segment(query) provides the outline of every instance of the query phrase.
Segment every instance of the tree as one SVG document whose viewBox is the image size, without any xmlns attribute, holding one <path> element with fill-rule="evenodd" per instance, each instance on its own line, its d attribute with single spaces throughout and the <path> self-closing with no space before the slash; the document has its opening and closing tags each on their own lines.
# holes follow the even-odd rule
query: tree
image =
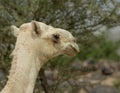
<svg viewBox="0 0 120 93">
<path fill-rule="evenodd" d="M 83 46 L 83 47 L 86 46 L 91 47 L 96 41 L 96 40 L 92 33 L 98 29 L 103 26 L 112 27 L 120 24 L 120 2 L 117 0 L 0 0 L 0 56 L 0 63 L 2 68 L 6 69 L 6 64 L 7 66 L 9 65 L 8 61 L 10 60 L 9 55 L 11 51 L 14 47 L 15 38 L 11 36 L 10 30 L 9 28 L 11 24 L 13 24 L 19 26 L 23 23 L 28 22 L 32 20 L 35 20 L 47 23 L 47 24 L 52 25 L 56 27 L 60 27 L 66 29 L 70 31 L 76 36 L 77 40 L 77 42 Z M 63 59 L 63 57 L 58 57 L 61 59 Z M 54 66 L 54 65 L 55 64 L 51 65 Z M 52 60 L 55 61 L 57 60 Z"/>
</svg>

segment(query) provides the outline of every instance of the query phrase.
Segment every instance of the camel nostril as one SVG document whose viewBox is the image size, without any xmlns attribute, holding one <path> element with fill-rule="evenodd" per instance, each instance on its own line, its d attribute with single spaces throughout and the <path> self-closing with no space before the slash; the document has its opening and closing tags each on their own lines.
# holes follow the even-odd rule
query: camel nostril
<svg viewBox="0 0 120 93">
<path fill-rule="evenodd" d="M 77 44 L 75 43 L 73 43 L 68 46 L 76 53 L 80 52 L 79 51 L 79 48 Z"/>
<path fill-rule="evenodd" d="M 79 52 L 79 48 L 77 44 L 75 43 L 76 44 L 73 43 L 71 44 L 69 44 L 66 49 L 65 52 L 66 55 L 71 56 L 77 56 L 75 55 Z"/>
<path fill-rule="evenodd" d="M 78 46 L 76 47 L 71 45 L 71 47 L 73 50 L 74 51 L 77 53 L 79 52 L 79 50 Z"/>
</svg>

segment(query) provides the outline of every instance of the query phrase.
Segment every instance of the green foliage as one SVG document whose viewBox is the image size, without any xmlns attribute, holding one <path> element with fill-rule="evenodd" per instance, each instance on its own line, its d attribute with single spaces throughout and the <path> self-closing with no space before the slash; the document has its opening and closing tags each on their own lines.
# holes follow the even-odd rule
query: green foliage
<svg viewBox="0 0 120 93">
<path fill-rule="evenodd" d="M 89 58 L 98 59 L 102 58 L 106 59 L 119 60 L 120 62 L 120 56 L 117 55 L 116 50 L 118 47 L 119 42 L 118 44 L 118 42 L 114 43 L 110 41 L 106 40 L 106 38 L 102 35 L 103 36 L 95 37 L 93 38 L 94 42 L 90 42 L 92 43 L 90 44 L 87 45 L 87 44 L 83 46 L 81 46 L 81 51 L 78 55 L 78 58 L 84 60 Z"/>
<path fill-rule="evenodd" d="M 91 33 L 95 31 L 100 28 L 96 26 L 102 25 L 103 26 L 112 27 L 120 24 L 120 15 L 117 15 L 117 12 L 116 12 L 119 8 L 120 3 L 115 3 L 116 0 L 0 0 L 0 68 L 4 69 L 4 71 L 8 73 L 8 69 L 9 69 L 11 63 L 11 59 L 10 54 L 14 48 L 16 38 L 11 34 L 10 29 L 10 25 L 15 25 L 19 27 L 21 24 L 35 20 L 43 22 L 50 25 L 68 30 L 77 38 L 77 43 L 79 44 L 80 48 L 80 52 L 77 56 L 72 58 L 65 56 L 60 56 L 51 60 L 47 63 L 45 67 L 49 67 L 52 69 L 56 68 L 58 69 L 62 69 L 60 73 L 64 75 L 65 76 L 61 78 L 67 78 L 66 74 L 70 73 L 71 75 L 71 72 L 69 68 L 72 62 L 76 59 L 85 60 L 89 58 L 93 58 L 95 60 L 103 58 L 107 59 L 118 60 L 120 61 L 120 58 L 116 53 L 117 44 L 113 43 L 109 41 L 106 41 L 104 36 L 96 37 Z M 113 9 L 109 7 L 109 1 L 114 7 Z M 74 77 L 73 73 L 72 76 Z M 119 88 L 119 85 L 115 85 L 118 86 Z"/>
</svg>

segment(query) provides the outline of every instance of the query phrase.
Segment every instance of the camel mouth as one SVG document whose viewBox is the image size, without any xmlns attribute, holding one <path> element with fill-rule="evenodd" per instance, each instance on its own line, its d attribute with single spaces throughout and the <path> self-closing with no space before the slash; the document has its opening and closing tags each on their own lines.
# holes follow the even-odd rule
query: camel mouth
<svg viewBox="0 0 120 93">
<path fill-rule="evenodd" d="M 68 56 L 72 56 L 72 57 L 76 56 L 79 52 L 79 50 L 78 46 L 75 46 L 71 45 L 65 50 L 65 54 Z"/>
<path fill-rule="evenodd" d="M 72 46 L 71 45 L 72 50 L 77 54 L 79 51 L 79 49 Z"/>
</svg>

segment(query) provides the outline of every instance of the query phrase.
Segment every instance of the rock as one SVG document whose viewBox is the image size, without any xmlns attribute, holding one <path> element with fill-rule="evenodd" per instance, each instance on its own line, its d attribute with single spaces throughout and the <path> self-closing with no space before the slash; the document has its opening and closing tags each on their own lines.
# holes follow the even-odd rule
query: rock
<svg viewBox="0 0 120 93">
<path fill-rule="evenodd" d="M 88 69 L 88 71 L 96 71 L 97 69 L 97 65 L 96 65 L 94 60 L 92 59 L 88 59 L 87 61 L 83 62 L 83 67 Z"/>
<path fill-rule="evenodd" d="M 4 72 L 1 70 L 0 71 L 0 81 L 7 79 L 5 77 L 5 76 Z"/>
<path fill-rule="evenodd" d="M 115 87 L 102 85 L 100 85 L 95 87 L 88 93 L 118 93 L 118 91 Z"/>
<path fill-rule="evenodd" d="M 85 86 L 85 89 L 87 92 L 88 93 L 89 90 L 90 92 L 93 87 L 93 85 L 87 85 L 89 86 Z"/>
<path fill-rule="evenodd" d="M 109 62 L 108 64 L 108 60 L 104 59 L 100 59 L 98 62 L 98 65 L 100 69 L 103 67 L 110 67 Z"/>
<path fill-rule="evenodd" d="M 72 91 L 70 90 L 66 90 L 62 93 L 72 93 Z"/>
<path fill-rule="evenodd" d="M 54 83 L 54 81 L 49 79 L 47 79 L 47 82 L 48 86 L 52 86 Z"/>
<path fill-rule="evenodd" d="M 45 72 L 44 72 L 48 85 L 51 86 L 54 84 L 53 77 L 53 71 L 49 70 L 45 70 Z"/>
<path fill-rule="evenodd" d="M 94 65 L 95 63 L 96 62 L 92 59 L 90 59 L 86 62 L 90 65 Z"/>
<path fill-rule="evenodd" d="M 53 78 L 55 81 L 58 77 L 59 72 L 56 68 L 53 72 Z"/>
<path fill-rule="evenodd" d="M 111 68 L 115 71 L 119 70 L 118 66 L 120 65 L 119 62 L 113 62 L 115 61 L 111 62 L 110 67 L 111 65 Z"/>
<path fill-rule="evenodd" d="M 100 70 L 99 70 L 95 72 L 88 73 L 88 75 L 84 76 L 90 79 L 91 80 L 103 80 L 104 79 L 103 75 L 102 75 Z"/>
<path fill-rule="evenodd" d="M 84 82 L 84 78 L 80 78 L 79 77 L 78 82 Z"/>
<path fill-rule="evenodd" d="M 72 91 L 72 88 L 68 81 L 65 81 L 61 83 L 58 85 L 58 90 L 63 91 L 67 90 Z"/>
<path fill-rule="evenodd" d="M 86 60 L 84 63 L 83 61 L 83 66 L 86 67 L 95 65 L 95 61 L 93 59 L 90 59 Z"/>
<path fill-rule="evenodd" d="M 89 80 L 90 84 L 99 84 L 100 82 L 100 80 L 90 80 L 90 82 Z"/>
<path fill-rule="evenodd" d="M 83 67 L 88 67 L 89 66 L 88 61 L 84 61 L 83 63 Z"/>
<path fill-rule="evenodd" d="M 117 79 L 111 77 L 109 78 L 108 78 L 102 81 L 101 84 L 104 85 L 114 86 L 114 83 L 117 82 Z"/>
<path fill-rule="evenodd" d="M 44 73 L 46 78 L 52 80 L 53 80 L 53 71 L 49 70 L 45 70 L 45 72 Z"/>
<path fill-rule="evenodd" d="M 93 65 L 92 68 L 93 71 L 97 71 L 98 69 L 98 65 Z"/>
<path fill-rule="evenodd" d="M 111 67 L 110 63 L 111 62 L 107 60 L 103 60 L 103 59 L 99 61 L 98 64 L 99 69 L 100 68 L 103 75 L 112 75 L 113 71 L 113 67 Z"/>
<path fill-rule="evenodd" d="M 78 86 L 79 84 L 79 82 L 73 79 L 69 79 L 68 81 L 71 86 Z"/>
<path fill-rule="evenodd" d="M 120 62 L 117 67 L 120 72 Z"/>
<path fill-rule="evenodd" d="M 71 69 L 74 70 L 81 70 L 82 68 L 82 62 L 80 60 L 76 59 L 71 65 Z"/>
<path fill-rule="evenodd" d="M 84 90 L 86 89 L 82 89 L 77 93 L 88 93 Z"/>
<path fill-rule="evenodd" d="M 86 73 L 85 77 L 90 78 L 93 76 L 93 73 L 91 72 L 87 74 Z"/>
<path fill-rule="evenodd" d="M 79 83 L 79 87 L 84 87 L 88 85 L 90 85 L 90 83 L 89 82 L 84 80 L 84 81 Z"/>
<path fill-rule="evenodd" d="M 101 69 L 103 75 L 112 75 L 113 71 L 112 68 L 104 67 Z"/>
<path fill-rule="evenodd" d="M 45 76 L 47 80 L 48 85 L 51 86 L 54 84 L 54 80 L 56 80 L 58 76 L 58 70 L 52 70 L 54 71 L 50 70 L 45 70 L 44 74 L 45 72 Z"/>
<path fill-rule="evenodd" d="M 45 93 L 45 91 L 41 91 L 41 93 Z"/>
</svg>

